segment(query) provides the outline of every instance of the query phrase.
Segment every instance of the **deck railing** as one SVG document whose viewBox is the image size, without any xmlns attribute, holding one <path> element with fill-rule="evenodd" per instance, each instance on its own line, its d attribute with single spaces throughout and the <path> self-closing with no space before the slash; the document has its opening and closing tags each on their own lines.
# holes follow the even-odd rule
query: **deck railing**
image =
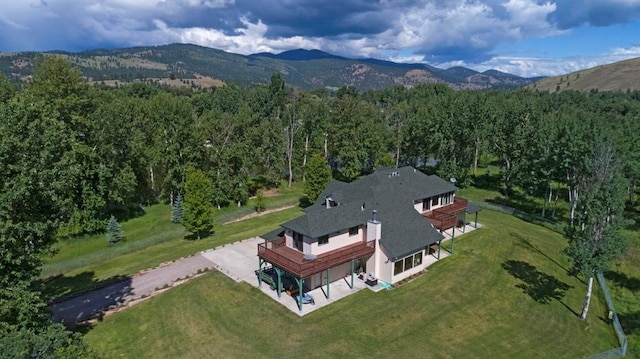
<svg viewBox="0 0 640 359">
<path fill-rule="evenodd" d="M 457 214 L 462 211 L 466 210 L 468 203 L 467 199 L 459 197 L 454 197 L 454 202 L 451 204 L 423 214 L 424 217 L 436 228 L 440 230 L 445 230 L 457 226 Z"/>
<path fill-rule="evenodd" d="M 305 259 L 302 253 L 294 249 L 287 247 L 283 238 L 258 244 L 258 256 L 274 265 L 279 267 L 292 274 L 302 278 L 306 278 L 329 268 L 375 253 L 375 242 L 361 243 L 354 244 L 329 252 L 321 254 L 314 259 Z"/>
</svg>

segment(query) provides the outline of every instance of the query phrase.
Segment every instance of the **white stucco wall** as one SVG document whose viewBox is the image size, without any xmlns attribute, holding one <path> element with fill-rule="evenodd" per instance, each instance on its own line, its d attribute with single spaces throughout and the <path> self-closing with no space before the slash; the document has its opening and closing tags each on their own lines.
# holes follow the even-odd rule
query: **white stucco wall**
<svg viewBox="0 0 640 359">
<path fill-rule="evenodd" d="M 312 239 L 310 245 L 310 253 L 317 255 L 338 249 L 351 244 L 359 243 L 363 242 L 363 229 L 360 227 L 357 234 L 352 236 L 349 235 L 349 230 L 344 231 L 336 233 L 330 234 L 329 237 L 328 243 L 323 245 L 318 245 L 318 239 Z"/>
</svg>

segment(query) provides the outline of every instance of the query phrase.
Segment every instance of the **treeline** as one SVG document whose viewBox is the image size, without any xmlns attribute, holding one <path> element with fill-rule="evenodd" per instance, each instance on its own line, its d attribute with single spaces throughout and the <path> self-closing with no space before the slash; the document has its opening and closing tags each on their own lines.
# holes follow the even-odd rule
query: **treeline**
<svg viewBox="0 0 640 359">
<path fill-rule="evenodd" d="M 205 91 L 174 90 L 136 83 L 113 89 L 85 84 L 79 71 L 61 59 L 40 57 L 32 81 L 19 92 L 4 80 L 1 95 L 4 127 L 15 121 L 22 126 L 34 125 L 34 116 L 47 122 L 39 135 L 8 127 L 10 138 L 24 137 L 21 142 L 52 141 L 38 152 L 28 155 L 39 157 L 44 167 L 60 163 L 60 177 L 50 184 L 63 187 L 66 222 L 59 233 L 64 237 L 103 230 L 109 215 L 161 200 L 172 201 L 183 190 L 186 167 L 203 169 L 214 183 L 212 202 L 218 207 L 245 203 L 258 187 L 304 180 L 306 163 L 313 154 L 322 154 L 334 170 L 334 177 L 348 181 L 370 172 L 377 166 L 423 165 L 435 159 L 437 173 L 444 178 L 456 178 L 459 187 L 472 183 L 479 163 L 491 164 L 500 174 L 504 194 L 509 196 L 515 186 L 545 200 L 545 207 L 558 196 L 560 188 L 575 196 L 576 184 L 596 143 L 612 142 L 630 184 L 630 197 L 640 175 L 638 144 L 640 140 L 640 93 L 590 93 L 564 92 L 553 94 L 520 90 L 508 92 L 453 91 L 444 85 L 422 85 L 409 89 L 400 86 L 361 94 L 353 88 L 344 87 L 331 94 L 325 91 L 303 92 L 287 86 L 277 73 L 268 85 L 248 89 L 230 85 Z"/>
</svg>

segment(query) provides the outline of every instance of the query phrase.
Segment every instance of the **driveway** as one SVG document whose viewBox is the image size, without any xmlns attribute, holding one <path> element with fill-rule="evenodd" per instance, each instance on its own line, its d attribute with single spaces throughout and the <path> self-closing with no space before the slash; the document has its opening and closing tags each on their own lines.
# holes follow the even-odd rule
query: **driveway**
<svg viewBox="0 0 640 359">
<path fill-rule="evenodd" d="M 257 237 L 229 244 L 206 251 L 202 252 L 203 256 L 213 263 L 215 268 L 232 279 L 237 282 L 245 281 L 255 286 L 258 284 L 255 272 L 259 265 L 257 254 L 258 243 L 264 242 L 264 239 Z"/>
</svg>

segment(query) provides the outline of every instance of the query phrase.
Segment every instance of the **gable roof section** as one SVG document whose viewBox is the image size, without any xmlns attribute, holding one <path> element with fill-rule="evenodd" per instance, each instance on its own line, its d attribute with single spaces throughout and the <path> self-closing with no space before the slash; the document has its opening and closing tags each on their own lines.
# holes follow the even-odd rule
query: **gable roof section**
<svg viewBox="0 0 640 359">
<path fill-rule="evenodd" d="M 397 169 L 381 168 L 374 173 L 350 183 L 332 180 L 313 205 L 305 209 L 307 214 L 285 223 L 281 227 L 315 238 L 364 224 L 371 218 L 371 211 L 375 209 L 382 224 L 382 231 L 380 243 L 393 261 L 441 240 L 443 236 L 419 213 L 414 208 L 414 201 L 447 193 L 457 190 L 454 185 L 434 175 L 429 176 L 409 166 Z M 325 200 L 329 197 L 340 204 L 336 207 L 326 208 Z"/>
</svg>

